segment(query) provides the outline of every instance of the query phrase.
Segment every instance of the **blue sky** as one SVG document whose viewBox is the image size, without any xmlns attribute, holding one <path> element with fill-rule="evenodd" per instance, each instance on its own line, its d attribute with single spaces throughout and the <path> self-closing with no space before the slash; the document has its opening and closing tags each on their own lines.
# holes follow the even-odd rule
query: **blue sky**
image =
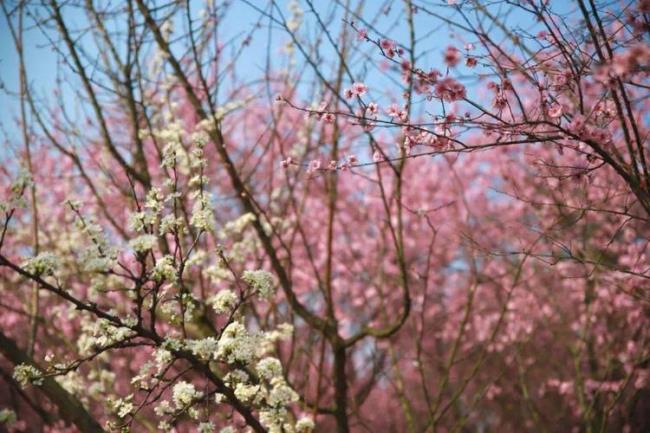
<svg viewBox="0 0 650 433">
<path fill-rule="evenodd" d="M 30 86 L 37 96 L 51 98 L 63 69 L 69 77 L 67 67 L 59 68 L 60 58 L 40 29 L 33 27 L 27 18 L 25 38 L 25 57 Z M 454 44 L 461 49 L 464 42 L 447 26 L 431 26 L 435 21 L 429 16 L 421 12 L 415 15 L 416 34 L 419 46 L 426 52 L 420 64 L 439 67 L 441 53 L 447 45 Z M 375 20 L 377 30 L 398 41 L 408 41 L 407 27 L 403 24 L 404 9 L 402 1 L 388 2 L 372 0 L 367 2 L 362 15 L 365 20 Z M 233 37 L 242 39 L 257 22 L 260 14 L 244 1 L 234 1 L 226 17 L 221 23 L 221 32 L 224 41 Z M 18 88 L 18 60 L 4 16 L 0 16 L 0 78 L 5 89 L 15 93 Z M 264 66 L 268 42 L 266 29 L 256 32 L 244 55 L 237 61 L 237 70 L 240 76 L 251 79 L 260 76 Z M 17 99 L 0 90 L 0 122 L 3 137 L 14 141 L 18 136 L 14 121 L 19 112 Z M 390 86 L 383 74 L 372 70 L 378 67 L 379 61 L 367 63 L 353 72 L 373 87 L 381 89 Z M 300 30 L 306 39 L 322 33 L 316 24 L 315 16 L 310 12 L 308 2 L 301 0 L 300 4 L 305 13 L 305 20 Z M 274 53 L 273 60 L 279 68 L 287 60 L 281 54 L 281 48 L 289 37 L 281 30 L 273 30 L 270 35 Z M 72 27 L 81 26 L 87 21 L 79 9 L 64 7 L 63 12 L 64 18 Z M 337 6 L 337 2 L 315 0 L 314 4 L 320 16 L 325 17 Z M 69 90 L 63 87 L 63 100 L 68 108 L 77 107 L 79 103 Z M 444 1 L 429 1 L 433 9 L 447 15 L 452 11 Z M 336 34 L 342 24 L 342 7 L 338 6 L 338 13 L 332 21 L 332 33 Z M 280 9 L 285 16 L 289 16 L 289 0 L 278 1 Z M 524 22 L 515 13 L 510 20 L 525 28 L 535 24 Z M 332 51 L 324 40 L 322 53 L 324 59 L 333 58 Z M 250 0 L 253 5 L 265 8 L 268 2 L 259 0 Z M 194 2 L 192 7 L 200 8 L 203 2 Z M 85 46 L 89 53 L 97 50 L 91 46 Z M 79 106 L 76 111 L 81 117 L 82 111 Z M 367 52 L 372 52 L 372 47 L 368 46 Z"/>
</svg>

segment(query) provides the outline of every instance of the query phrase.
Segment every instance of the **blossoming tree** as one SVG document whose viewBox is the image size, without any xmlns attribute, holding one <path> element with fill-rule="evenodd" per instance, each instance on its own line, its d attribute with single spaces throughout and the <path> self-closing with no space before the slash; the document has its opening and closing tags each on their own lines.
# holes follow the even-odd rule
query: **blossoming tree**
<svg viewBox="0 0 650 433">
<path fill-rule="evenodd" d="M 129 0 L 115 3 L 48 0 L 42 4 L 2 2 L 7 38 L 13 45 L 18 79 L 16 89 L 7 88 L 17 119 L 4 133 L 0 249 L 0 411 L 0 427 L 9 431 L 336 432 L 390 431 L 401 432 L 642 432 L 650 429 L 650 352 L 647 238 L 650 209 L 650 177 L 648 163 L 648 92 L 650 5 L 647 1 L 459 1 L 205 2 Z M 44 38 L 58 60 L 56 88 L 48 95 L 33 77 L 26 46 L 35 31 Z"/>
</svg>

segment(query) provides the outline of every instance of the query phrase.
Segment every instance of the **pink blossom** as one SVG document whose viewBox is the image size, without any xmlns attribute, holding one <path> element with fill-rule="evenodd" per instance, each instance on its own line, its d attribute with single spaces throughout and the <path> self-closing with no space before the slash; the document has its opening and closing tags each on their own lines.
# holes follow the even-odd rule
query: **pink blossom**
<svg viewBox="0 0 650 433">
<path fill-rule="evenodd" d="M 367 91 L 367 86 L 363 83 L 359 82 L 355 82 L 352 86 L 352 93 L 358 96 L 363 96 Z"/>
<path fill-rule="evenodd" d="M 446 77 L 436 83 L 435 88 L 435 93 L 436 97 L 446 101 L 452 102 L 457 100 L 464 99 L 466 95 L 466 91 L 465 86 L 460 83 L 454 79 L 450 77 Z"/>
<path fill-rule="evenodd" d="M 561 104 L 555 103 L 549 107 L 547 112 L 548 112 L 549 117 L 553 118 L 557 118 L 561 117 L 563 113 L 563 109 Z"/>
<path fill-rule="evenodd" d="M 336 118 L 334 114 L 329 112 L 328 112 L 324 114 L 322 118 L 326 123 L 332 123 L 334 122 Z"/>
<path fill-rule="evenodd" d="M 460 62 L 461 58 L 461 52 L 456 48 L 452 46 L 448 46 L 444 54 L 444 62 L 450 67 L 454 67 Z"/>
<path fill-rule="evenodd" d="M 388 57 L 394 57 L 396 48 L 396 44 L 394 41 L 387 39 L 382 39 L 380 42 L 380 46 L 381 48 Z"/>
<path fill-rule="evenodd" d="M 308 165 L 307 171 L 308 173 L 312 173 L 316 171 L 320 170 L 321 166 L 321 161 L 319 160 L 311 160 Z"/>
<path fill-rule="evenodd" d="M 503 93 L 504 92 L 498 92 L 495 96 L 492 103 L 493 107 L 499 110 L 503 110 L 507 105 L 507 99 Z"/>
<path fill-rule="evenodd" d="M 575 114 L 572 119 L 567 128 L 573 133 L 580 136 L 584 133 L 585 129 L 586 122 L 586 118 L 580 114 Z"/>
<path fill-rule="evenodd" d="M 288 167 L 294 163 L 294 161 L 292 157 L 287 157 L 287 158 L 281 161 L 281 165 L 283 168 L 287 168 Z"/>
<path fill-rule="evenodd" d="M 398 105 L 394 103 L 387 108 L 386 113 L 389 117 L 396 117 L 398 116 L 400 111 Z"/>
</svg>

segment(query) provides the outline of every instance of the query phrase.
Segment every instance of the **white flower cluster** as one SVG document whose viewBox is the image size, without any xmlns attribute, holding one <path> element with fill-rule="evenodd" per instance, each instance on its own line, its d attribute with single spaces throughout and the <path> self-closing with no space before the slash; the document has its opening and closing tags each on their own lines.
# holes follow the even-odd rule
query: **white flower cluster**
<svg viewBox="0 0 650 433">
<path fill-rule="evenodd" d="M 53 275 L 59 266 L 60 261 L 58 257 L 52 253 L 47 252 L 39 254 L 25 261 L 22 265 L 24 269 L 31 273 L 39 276 L 44 275 Z"/>
<path fill-rule="evenodd" d="M 151 273 L 151 277 L 154 281 L 159 282 L 165 281 L 172 282 L 176 281 L 177 277 L 177 271 L 174 265 L 174 258 L 170 255 L 165 255 L 156 261 L 156 263 Z"/>
<path fill-rule="evenodd" d="M 207 337 L 207 338 L 196 340 L 189 340 L 186 344 L 187 348 L 196 356 L 200 359 L 206 361 L 213 360 L 218 349 L 218 342 L 216 338 L 212 337 Z"/>
<path fill-rule="evenodd" d="M 141 212 L 136 212 L 129 215 L 128 228 L 133 231 L 140 232 L 144 231 L 147 227 L 155 224 L 156 220 L 155 216 L 149 212 L 143 211 Z"/>
<path fill-rule="evenodd" d="M 17 417 L 15 412 L 10 409 L 7 408 L 0 410 L 0 424 L 4 424 L 8 426 L 12 425 L 17 421 Z"/>
<path fill-rule="evenodd" d="M 4 213 L 15 208 L 22 208 L 26 207 L 26 201 L 24 195 L 25 190 L 33 184 L 33 181 L 29 172 L 26 168 L 21 168 L 17 176 L 11 184 L 11 193 L 7 200 L 0 201 L 0 211 Z"/>
<path fill-rule="evenodd" d="M 260 404 L 264 395 L 262 391 L 263 390 L 261 386 L 257 385 L 242 383 L 236 384 L 234 392 L 236 397 L 241 401 L 245 403 L 252 403 L 257 405 Z"/>
<path fill-rule="evenodd" d="M 163 217 L 160 222 L 159 231 L 160 235 L 164 235 L 164 234 L 177 232 L 181 233 L 183 232 L 184 224 L 182 218 L 177 218 L 170 214 Z"/>
<path fill-rule="evenodd" d="M 224 375 L 223 380 L 234 392 L 235 397 L 259 414 L 260 421 L 271 433 L 310 433 L 313 428 L 313 422 L 306 417 L 294 425 L 288 407 L 300 400 L 297 394 L 284 379 L 283 370 L 280 360 L 268 354 L 274 349 L 274 341 L 290 338 L 294 328 L 288 324 L 279 325 L 273 332 L 249 332 L 242 322 L 235 321 L 226 326 L 218 339 L 214 337 L 192 340 L 166 338 L 161 347 L 155 351 L 150 367 L 156 367 L 158 374 L 174 360 L 173 351 L 187 350 L 204 362 L 221 361 L 231 365 L 231 370 Z M 163 431 L 180 411 L 186 411 L 190 418 L 198 419 L 200 412 L 196 405 L 200 400 L 202 405 L 205 395 L 189 382 L 181 381 L 173 385 L 171 401 L 161 401 L 153 410 L 161 419 L 159 426 Z M 214 432 L 214 426 L 209 421 L 198 424 L 197 431 Z M 222 394 L 215 394 L 214 403 L 223 404 L 226 397 Z M 224 431 L 231 431 L 226 427 Z"/>
<path fill-rule="evenodd" d="M 154 358 L 158 372 L 161 372 L 167 365 L 173 361 L 173 357 L 172 353 L 168 350 L 163 348 L 158 348 L 154 353 Z"/>
<path fill-rule="evenodd" d="M 231 322 L 224 330 L 219 340 L 216 354 L 217 358 L 232 364 L 238 362 L 245 364 L 249 364 L 255 357 L 259 342 L 259 336 L 249 333 L 243 324 L 236 322 Z"/>
<path fill-rule="evenodd" d="M 157 240 L 156 236 L 149 234 L 145 234 L 132 239 L 129 241 L 129 245 L 136 253 L 141 254 L 151 250 L 155 247 Z"/>
<path fill-rule="evenodd" d="M 242 215 L 238 218 L 234 220 L 227 222 L 219 232 L 219 236 L 221 239 L 225 239 L 234 235 L 238 235 L 242 233 L 246 227 L 256 220 L 255 214 L 249 212 Z"/>
<path fill-rule="evenodd" d="M 290 421 L 290 415 L 288 407 L 299 400 L 299 396 L 284 379 L 282 366 L 280 360 L 272 356 L 264 355 L 272 349 L 272 342 L 282 337 L 291 336 L 292 326 L 282 326 L 274 332 L 258 334 L 252 340 L 241 324 L 234 322 L 225 330 L 220 343 L 220 355 L 225 356 L 228 362 L 236 360 L 250 366 L 254 363 L 254 369 L 247 370 L 257 373 L 254 381 L 247 372 L 239 369 L 230 372 L 223 378 L 229 386 L 234 388 L 235 396 L 240 400 L 258 411 L 261 423 L 272 433 L 293 432 L 309 432 L 309 419 L 304 419 L 299 426 L 302 430 L 298 430 Z"/>
<path fill-rule="evenodd" d="M 83 251 L 80 257 L 82 264 L 84 270 L 88 272 L 104 272 L 112 269 L 115 263 L 115 259 L 113 255 L 107 255 L 102 252 L 95 246 L 90 246 Z"/>
<path fill-rule="evenodd" d="M 287 431 L 294 431 L 289 421 L 289 414 L 287 406 L 298 401 L 299 396 L 280 376 L 272 379 L 268 385 L 271 388 L 267 390 L 264 403 L 260 408 L 259 413 L 260 421 L 265 428 L 271 433 L 281 433 Z"/>
<path fill-rule="evenodd" d="M 149 209 L 155 214 L 159 214 L 163 210 L 165 197 L 160 189 L 156 187 L 152 187 L 147 193 L 145 203 L 145 208 Z"/>
<path fill-rule="evenodd" d="M 196 308 L 197 304 L 197 300 L 192 294 L 188 293 L 182 293 L 180 301 L 182 303 L 183 309 L 183 320 L 185 323 L 189 323 L 193 321 L 195 317 Z"/>
<path fill-rule="evenodd" d="M 298 1 L 293 0 L 289 3 L 288 7 L 291 13 L 291 16 L 286 25 L 288 30 L 291 32 L 295 32 L 299 28 L 302 23 L 304 13 Z"/>
<path fill-rule="evenodd" d="M 170 38 L 174 31 L 174 21 L 170 18 L 169 18 L 162 23 L 160 27 L 160 32 L 162 36 L 163 39 L 168 42 Z"/>
<path fill-rule="evenodd" d="M 184 133 L 182 125 L 177 121 L 173 122 L 167 122 L 165 129 L 155 129 L 152 134 L 166 144 L 163 148 L 163 159 L 160 165 L 164 168 L 170 168 L 179 165 L 182 172 L 186 166 L 186 154 L 182 144 L 182 137 Z"/>
<path fill-rule="evenodd" d="M 213 433 L 215 428 L 213 423 L 209 421 L 207 422 L 203 422 L 199 423 L 197 430 L 198 430 L 198 433 Z"/>
<path fill-rule="evenodd" d="M 275 378 L 282 376 L 282 366 L 280 362 L 277 358 L 271 357 L 267 357 L 262 359 L 257 363 L 256 370 L 257 373 L 261 378 L 269 381 Z"/>
<path fill-rule="evenodd" d="M 272 387 L 266 402 L 271 406 L 276 407 L 285 406 L 291 403 L 298 401 L 299 397 L 297 393 L 280 377 L 275 377 L 270 380 Z"/>
<path fill-rule="evenodd" d="M 109 399 L 108 404 L 119 418 L 124 418 L 130 414 L 134 412 L 135 407 L 132 401 L 133 399 L 133 394 L 131 394 L 126 397 L 115 400 Z"/>
<path fill-rule="evenodd" d="M 172 395 L 173 400 L 175 404 L 178 409 L 182 409 L 186 408 L 196 401 L 203 397 L 203 392 L 197 391 L 193 384 L 184 381 L 180 381 L 174 385 Z"/>
<path fill-rule="evenodd" d="M 79 209 L 75 203 L 69 202 L 74 211 L 79 217 L 76 222 L 78 228 L 91 239 L 92 244 L 80 253 L 80 258 L 83 269 L 88 272 L 103 272 L 107 271 L 113 267 L 117 256 L 117 252 L 110 244 L 100 225 L 93 222 L 92 219 L 84 220 L 79 213 Z"/>
<path fill-rule="evenodd" d="M 174 409 L 171 405 L 168 400 L 163 400 L 154 408 L 154 412 L 157 416 L 162 417 L 166 415 L 172 414 L 174 413 Z"/>
<path fill-rule="evenodd" d="M 85 392 L 87 389 L 87 385 L 84 380 L 82 376 L 79 372 L 75 370 L 71 370 L 64 374 L 54 376 L 54 380 L 64 389 L 70 394 L 79 397 L 83 401 L 85 397 Z M 55 368 L 60 365 L 62 364 L 55 364 Z"/>
<path fill-rule="evenodd" d="M 140 386 L 141 389 L 150 389 L 148 384 L 151 383 L 153 388 L 156 383 L 155 375 L 151 373 L 154 366 L 151 361 L 148 361 L 143 364 L 140 367 L 137 375 L 132 377 L 130 381 L 132 385 Z"/>
<path fill-rule="evenodd" d="M 295 425 L 295 429 L 296 433 L 308 433 L 314 430 L 315 426 L 315 424 L 313 420 L 309 417 L 302 417 L 297 421 Z"/>
<path fill-rule="evenodd" d="M 192 215 L 189 223 L 196 228 L 203 231 L 210 231 L 214 230 L 214 218 L 212 210 L 209 203 L 208 194 L 205 193 L 198 197 L 193 206 Z"/>
<path fill-rule="evenodd" d="M 41 386 L 43 383 L 43 376 L 41 372 L 35 367 L 31 365 L 25 364 L 19 364 L 14 368 L 13 377 L 22 387 L 26 387 L 29 383 L 36 386 Z"/>
<path fill-rule="evenodd" d="M 205 133 L 214 130 L 215 120 L 218 122 L 224 119 L 225 116 L 237 110 L 246 106 L 250 102 L 255 99 L 253 95 L 246 98 L 238 100 L 232 100 L 222 105 L 216 106 L 214 117 L 208 117 L 200 121 L 196 126 L 196 130 L 193 134 Z"/>
<path fill-rule="evenodd" d="M 231 279 L 232 275 L 231 271 L 224 267 L 219 263 L 218 264 L 214 264 L 203 269 L 203 273 L 205 277 L 211 279 L 209 280 L 216 284 Z"/>
<path fill-rule="evenodd" d="M 123 341 L 135 335 L 135 332 L 129 328 L 121 326 L 119 328 L 109 321 L 101 318 L 92 321 L 88 320 L 82 326 L 83 331 L 78 340 L 77 344 L 80 355 L 87 356 L 110 345 Z"/>
<path fill-rule="evenodd" d="M 253 271 L 247 270 L 242 274 L 242 279 L 254 289 L 261 298 L 266 299 L 270 299 L 274 293 L 274 288 L 273 277 L 269 272 L 262 270 L 257 270 Z"/>
<path fill-rule="evenodd" d="M 228 289 L 223 289 L 209 299 L 208 302 L 210 304 L 217 314 L 221 314 L 230 313 L 234 309 L 238 302 L 238 296 L 232 291 Z"/>
<path fill-rule="evenodd" d="M 86 387 L 87 394 L 94 398 L 99 398 L 101 394 L 106 392 L 111 389 L 115 381 L 115 373 L 102 368 L 99 370 L 93 369 L 88 373 L 87 378 L 90 382 L 89 386 Z"/>
<path fill-rule="evenodd" d="M 227 374 L 224 379 L 229 386 L 234 388 L 235 397 L 259 412 L 260 423 L 272 433 L 284 433 L 301 431 L 307 433 L 309 425 L 309 419 L 303 419 L 301 423 L 294 428 L 290 421 L 288 406 L 300 400 L 298 394 L 287 384 L 282 375 L 282 368 L 280 362 L 276 358 L 268 357 L 259 361 L 256 368 L 259 378 L 257 382 L 253 383 L 249 375 L 242 370 L 235 370 Z M 299 426 L 303 430 L 296 430 Z"/>
</svg>

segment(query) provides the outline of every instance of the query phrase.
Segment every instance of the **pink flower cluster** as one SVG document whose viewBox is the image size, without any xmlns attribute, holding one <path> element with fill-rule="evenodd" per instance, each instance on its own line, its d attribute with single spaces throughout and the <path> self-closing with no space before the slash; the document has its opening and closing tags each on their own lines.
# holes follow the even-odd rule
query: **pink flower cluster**
<svg viewBox="0 0 650 433">
<path fill-rule="evenodd" d="M 465 86 L 453 78 L 451 77 L 446 77 L 443 79 L 438 81 L 435 85 L 434 93 L 436 97 L 445 101 L 451 102 L 464 99 L 466 96 L 466 90 Z"/>
<path fill-rule="evenodd" d="M 360 97 L 366 94 L 368 89 L 366 85 L 364 83 L 360 82 L 354 82 L 351 88 L 348 88 L 344 90 L 344 96 L 346 99 L 350 99 L 356 96 Z"/>
</svg>

